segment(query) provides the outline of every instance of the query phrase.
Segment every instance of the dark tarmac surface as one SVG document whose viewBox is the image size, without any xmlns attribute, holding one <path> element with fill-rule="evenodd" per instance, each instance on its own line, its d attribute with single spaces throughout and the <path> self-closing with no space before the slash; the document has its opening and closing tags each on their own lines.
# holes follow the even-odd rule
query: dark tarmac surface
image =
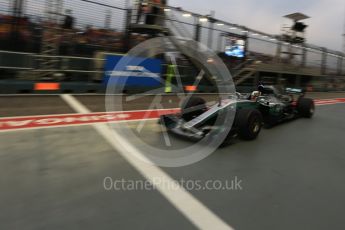
<svg viewBox="0 0 345 230">
<path fill-rule="evenodd" d="M 196 229 L 193 225 L 157 191 L 106 191 L 103 187 L 103 179 L 109 176 L 115 179 L 146 180 L 96 132 L 92 126 L 81 126 L 9 132 L 0 132 L 0 208 L 0 229 Z M 318 106 L 315 118 L 296 120 L 267 130 L 263 130 L 258 139 L 252 142 L 238 141 L 230 146 L 218 150 L 209 157 L 196 164 L 180 168 L 163 168 L 174 180 L 199 180 L 203 182 L 210 180 L 231 180 L 236 177 L 242 180 L 242 190 L 232 191 L 219 191 L 191 190 L 190 193 L 227 223 L 236 229 L 343 229 L 345 208 L 345 150 L 345 124 L 344 120 L 345 104 Z M 13 116 L 41 114 L 74 113 L 60 98 L 39 100 L 30 98 L 0 98 L 1 116 Z M 145 140 L 157 146 L 164 143 L 159 140 L 160 132 L 155 122 L 148 122 L 141 134 Z M 100 96 L 76 97 L 92 111 L 102 111 L 103 104 Z M 176 102 L 167 101 L 167 106 L 176 107 Z M 324 94 L 323 98 L 344 97 Z M 138 102 L 133 108 L 139 108 L 145 104 Z M 131 124 L 135 128 L 135 123 Z"/>
</svg>

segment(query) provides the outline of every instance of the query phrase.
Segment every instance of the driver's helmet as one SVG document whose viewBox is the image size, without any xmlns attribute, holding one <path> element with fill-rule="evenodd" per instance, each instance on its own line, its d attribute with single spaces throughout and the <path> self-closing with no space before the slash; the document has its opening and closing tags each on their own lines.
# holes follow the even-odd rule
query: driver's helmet
<svg viewBox="0 0 345 230">
<path fill-rule="evenodd" d="M 256 100 L 260 95 L 261 97 L 261 92 L 259 91 L 253 91 L 251 95 L 251 100 Z"/>
</svg>

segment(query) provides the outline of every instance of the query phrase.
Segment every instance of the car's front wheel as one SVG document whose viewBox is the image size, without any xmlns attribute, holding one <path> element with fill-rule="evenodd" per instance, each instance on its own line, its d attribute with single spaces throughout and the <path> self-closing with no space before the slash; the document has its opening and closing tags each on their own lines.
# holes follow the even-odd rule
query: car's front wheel
<svg viewBox="0 0 345 230">
<path fill-rule="evenodd" d="M 298 112 L 301 116 L 306 118 L 310 118 L 314 115 L 315 109 L 315 105 L 313 100 L 308 98 L 303 98 L 303 97 L 298 100 L 297 108 Z"/>
<path fill-rule="evenodd" d="M 242 109 L 237 112 L 235 120 L 235 125 L 237 128 L 239 137 L 242 139 L 247 140 L 251 140 L 256 139 L 260 132 L 262 127 L 263 121 L 262 115 L 261 114 L 258 110 L 254 109 Z"/>
</svg>

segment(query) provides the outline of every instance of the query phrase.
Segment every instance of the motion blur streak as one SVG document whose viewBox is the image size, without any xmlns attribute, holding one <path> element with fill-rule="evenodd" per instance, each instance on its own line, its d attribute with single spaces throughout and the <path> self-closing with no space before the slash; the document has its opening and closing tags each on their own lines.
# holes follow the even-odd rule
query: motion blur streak
<svg viewBox="0 0 345 230">
<path fill-rule="evenodd" d="M 163 185 L 175 183 L 174 180 L 161 169 L 153 165 L 150 165 L 143 162 L 134 157 L 134 154 L 142 158 L 145 158 L 137 149 L 133 147 L 122 137 L 115 132 L 113 132 L 106 124 L 94 124 L 93 126 L 98 133 L 116 150 L 120 153 L 123 158 L 125 159 L 149 181 L 154 182 L 152 181 L 160 177 L 160 183 L 156 185 L 159 192 L 178 210 L 199 229 L 217 229 L 219 230 L 224 229 L 233 230 L 230 226 L 217 216 L 203 204 L 189 193 L 189 192 L 182 188 L 174 190 L 168 189 Z M 62 99 L 78 113 L 89 113 L 91 112 L 71 95 L 61 95 Z M 149 161 L 148 159 L 144 159 L 145 161 Z"/>
</svg>

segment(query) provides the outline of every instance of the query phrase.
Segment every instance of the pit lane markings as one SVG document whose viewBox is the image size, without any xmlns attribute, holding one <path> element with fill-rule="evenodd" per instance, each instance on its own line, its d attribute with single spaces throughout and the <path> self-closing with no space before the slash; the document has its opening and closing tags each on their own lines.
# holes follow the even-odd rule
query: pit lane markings
<svg viewBox="0 0 345 230">
<path fill-rule="evenodd" d="M 145 120 L 156 120 L 162 115 L 175 113 L 181 111 L 177 108 L 171 108 L 173 109 L 151 110 L 120 111 L 116 112 L 105 112 L 78 114 L 67 114 L 49 115 L 27 116 L 10 117 L 0 118 L 0 132 L 19 131 L 40 129 L 65 127 L 78 126 L 90 125 L 100 123 L 120 123 L 133 122 Z M 345 98 L 339 98 L 337 99 L 322 99 L 314 100 L 316 105 L 319 106 L 332 105 L 336 104 L 345 103 Z"/>
<path fill-rule="evenodd" d="M 329 105 L 338 104 L 345 103 L 345 98 L 339 98 L 335 99 L 322 99 L 314 100 L 315 104 L 320 106 L 321 104 L 321 106 L 324 105 Z"/>
<path fill-rule="evenodd" d="M 70 114 L 60 115 L 27 116 L 19 117 L 0 118 L 0 132 L 9 131 L 29 130 L 47 128 L 67 127 L 72 126 L 78 126 L 95 124 L 100 123 L 111 123 L 132 122 L 146 120 L 154 120 L 158 119 L 161 115 L 171 114 L 179 112 L 179 109 L 163 109 L 161 110 L 148 110 L 126 111 L 99 113 Z"/>
<path fill-rule="evenodd" d="M 176 184 L 175 180 L 172 178 L 160 168 L 154 165 L 155 164 L 127 141 L 128 140 L 104 124 L 93 124 L 94 129 L 130 164 L 144 177 L 149 181 L 154 182 L 158 177 L 161 182 L 156 184 L 157 190 L 163 196 L 188 220 L 199 229 L 217 229 L 221 230 L 223 229 L 232 230 L 234 229 L 203 204 L 190 193 L 179 185 L 176 189 L 170 189 L 165 186 L 167 184 Z M 70 95 L 61 95 L 62 99 L 72 108 L 77 112 L 81 114 L 87 114 L 91 112 L 74 97 Z M 143 160 L 144 161 L 139 161 L 138 157 Z M 149 164 L 144 162 L 151 162 Z"/>
</svg>

